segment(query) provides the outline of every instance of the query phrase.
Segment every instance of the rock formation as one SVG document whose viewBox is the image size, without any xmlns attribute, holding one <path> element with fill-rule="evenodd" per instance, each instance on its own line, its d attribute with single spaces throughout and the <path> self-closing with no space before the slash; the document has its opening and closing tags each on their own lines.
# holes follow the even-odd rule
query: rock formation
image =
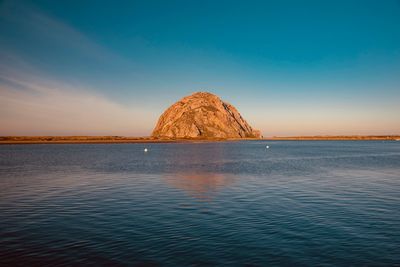
<svg viewBox="0 0 400 267">
<path fill-rule="evenodd" d="M 158 138 L 247 138 L 256 138 L 260 137 L 260 132 L 252 128 L 242 117 L 235 107 L 225 102 L 215 95 L 207 92 L 198 92 L 186 97 L 185 97 L 171 106 L 161 115 L 155 128 L 151 136 Z"/>
</svg>

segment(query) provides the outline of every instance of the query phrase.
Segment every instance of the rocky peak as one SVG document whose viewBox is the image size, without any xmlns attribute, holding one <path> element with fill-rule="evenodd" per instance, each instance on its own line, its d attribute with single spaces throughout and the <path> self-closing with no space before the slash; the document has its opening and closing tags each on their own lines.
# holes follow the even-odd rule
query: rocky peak
<svg viewBox="0 0 400 267">
<path fill-rule="evenodd" d="M 197 92 L 189 96 L 183 98 L 168 108 L 161 116 L 152 134 L 153 137 L 162 138 L 255 138 L 260 137 L 260 132 L 253 129 L 242 117 L 235 107 L 223 101 L 217 96 L 211 93 L 205 92 Z"/>
</svg>

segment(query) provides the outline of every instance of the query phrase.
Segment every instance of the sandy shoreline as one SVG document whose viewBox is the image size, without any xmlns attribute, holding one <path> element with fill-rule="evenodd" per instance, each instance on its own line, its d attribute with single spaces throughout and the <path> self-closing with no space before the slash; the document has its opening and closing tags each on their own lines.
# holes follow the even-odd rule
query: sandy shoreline
<svg viewBox="0 0 400 267">
<path fill-rule="evenodd" d="M 350 140 L 361 140 L 359 141 L 366 140 L 383 140 L 381 141 L 388 140 L 400 140 L 400 135 L 373 135 L 363 136 L 359 135 L 361 136 L 304 136 L 282 137 L 277 137 L 267 138 L 270 140 L 288 140 L 311 141 L 315 140 L 328 141 L 332 141 L 336 140 L 341 141 Z"/>
<path fill-rule="evenodd" d="M 271 137 L 258 139 L 256 138 L 232 139 L 157 139 L 149 137 L 133 137 L 111 136 L 0 136 L 0 145 L 3 144 L 107 144 L 130 143 L 182 143 L 205 142 L 239 141 L 257 140 L 260 141 L 271 141 L 275 140 L 280 141 L 316 141 L 314 140 L 328 141 L 339 140 L 337 141 L 350 140 L 400 140 L 400 135 L 372 135 L 368 136 L 303 136 L 281 137 Z"/>
</svg>

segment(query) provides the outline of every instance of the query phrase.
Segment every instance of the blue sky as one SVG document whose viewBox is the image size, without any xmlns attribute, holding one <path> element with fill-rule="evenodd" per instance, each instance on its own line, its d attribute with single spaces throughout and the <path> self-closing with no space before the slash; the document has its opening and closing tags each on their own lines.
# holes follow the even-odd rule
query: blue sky
<svg viewBox="0 0 400 267">
<path fill-rule="evenodd" d="M 90 134 L 149 135 L 162 111 L 177 100 L 196 91 L 210 91 L 236 106 L 252 126 L 261 130 L 265 136 L 280 135 L 347 134 L 400 134 L 400 1 L 139 1 L 6 1 L 0 1 L 0 135 Z"/>
</svg>

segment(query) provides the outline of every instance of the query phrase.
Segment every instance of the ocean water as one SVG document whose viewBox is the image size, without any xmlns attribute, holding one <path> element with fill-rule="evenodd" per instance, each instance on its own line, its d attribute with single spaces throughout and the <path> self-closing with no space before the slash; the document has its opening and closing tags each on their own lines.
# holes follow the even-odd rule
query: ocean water
<svg viewBox="0 0 400 267">
<path fill-rule="evenodd" d="M 0 265 L 5 266 L 228 266 L 391 266 L 400 264 L 400 141 L 244 141 L 240 142 L 166 144 L 89 144 L 57 145 L 0 145 Z"/>
</svg>

